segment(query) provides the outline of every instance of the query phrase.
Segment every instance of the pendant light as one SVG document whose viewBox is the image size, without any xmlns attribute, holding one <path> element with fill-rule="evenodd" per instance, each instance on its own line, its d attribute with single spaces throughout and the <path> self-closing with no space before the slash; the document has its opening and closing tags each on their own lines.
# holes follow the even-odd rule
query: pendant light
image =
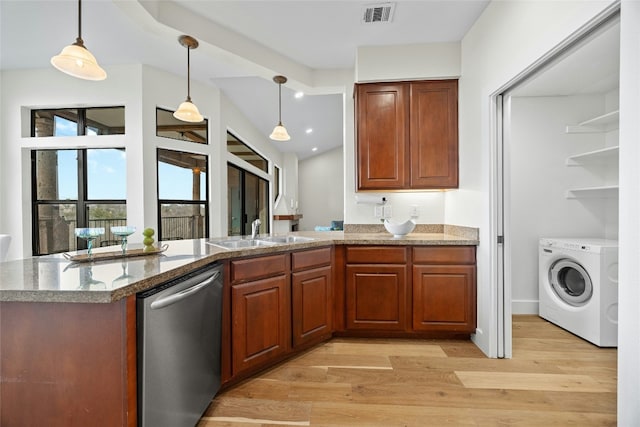
<svg viewBox="0 0 640 427">
<path fill-rule="evenodd" d="M 279 120 L 273 131 L 270 136 L 270 139 L 278 141 L 287 141 L 291 139 L 286 129 L 282 124 L 281 117 L 281 85 L 287 82 L 287 78 L 280 75 L 278 75 L 273 77 L 274 82 L 278 84 L 279 92 Z"/>
<path fill-rule="evenodd" d="M 59 70 L 74 77 L 81 78 L 81 79 L 98 81 L 106 78 L 106 73 L 98 64 L 95 58 L 85 46 L 81 34 L 81 0 L 78 0 L 78 36 L 74 44 L 64 47 L 60 54 L 51 58 L 51 64 Z"/>
<path fill-rule="evenodd" d="M 198 47 L 199 43 L 195 38 L 187 35 L 181 35 L 179 38 L 179 43 L 183 46 L 187 48 L 187 86 L 188 92 L 186 100 L 180 104 L 179 109 L 172 114 L 177 119 L 187 122 L 199 122 L 203 121 L 203 117 L 200 113 L 196 105 L 192 103 L 190 95 L 190 50 Z"/>
</svg>

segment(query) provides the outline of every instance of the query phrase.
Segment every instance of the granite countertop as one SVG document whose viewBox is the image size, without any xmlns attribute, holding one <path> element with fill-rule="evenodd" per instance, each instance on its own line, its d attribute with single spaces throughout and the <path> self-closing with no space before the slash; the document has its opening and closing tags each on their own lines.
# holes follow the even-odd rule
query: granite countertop
<svg viewBox="0 0 640 427">
<path fill-rule="evenodd" d="M 314 238 L 313 241 L 229 250 L 217 247 L 206 243 L 208 239 L 180 240 L 165 242 L 168 246 L 167 250 L 159 254 L 90 262 L 70 262 L 61 254 L 36 257 L 0 263 L 0 301 L 49 302 L 104 303 L 114 302 L 185 274 L 198 268 L 220 260 L 252 255 L 259 255 L 331 245 L 478 245 L 477 229 L 443 229 L 422 229 L 401 238 L 395 238 L 387 232 L 379 232 L 377 228 L 361 228 L 356 232 L 298 232 L 293 234 Z M 96 248 L 95 253 L 117 251 L 118 247 Z M 132 250 L 142 245 L 130 244 Z"/>
</svg>

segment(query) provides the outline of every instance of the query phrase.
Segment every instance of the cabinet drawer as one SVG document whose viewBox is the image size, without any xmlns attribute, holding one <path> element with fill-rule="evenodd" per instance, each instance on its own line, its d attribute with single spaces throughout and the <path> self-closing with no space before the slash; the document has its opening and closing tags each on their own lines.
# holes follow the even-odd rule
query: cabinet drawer
<svg viewBox="0 0 640 427">
<path fill-rule="evenodd" d="M 407 263 L 407 248 L 403 246 L 401 247 L 377 246 L 365 246 L 361 247 L 355 246 L 346 247 L 346 263 L 379 263 L 388 264 Z"/>
<path fill-rule="evenodd" d="M 327 265 L 331 264 L 331 247 L 317 249 L 307 250 L 292 253 L 292 269 L 295 271 Z"/>
<path fill-rule="evenodd" d="M 279 254 L 277 255 L 267 256 L 255 258 L 250 258 L 231 261 L 231 278 L 232 282 L 236 282 L 272 276 L 278 274 L 283 274 L 287 269 L 287 254 Z"/>
<path fill-rule="evenodd" d="M 475 264 L 476 260 L 475 251 L 475 246 L 431 246 L 427 247 L 413 247 L 413 264 Z"/>
</svg>

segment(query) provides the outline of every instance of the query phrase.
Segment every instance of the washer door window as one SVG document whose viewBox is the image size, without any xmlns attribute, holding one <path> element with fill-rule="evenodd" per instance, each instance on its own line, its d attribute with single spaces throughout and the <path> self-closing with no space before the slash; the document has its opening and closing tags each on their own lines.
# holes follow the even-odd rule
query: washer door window
<svg viewBox="0 0 640 427">
<path fill-rule="evenodd" d="M 586 270 L 578 263 L 570 259 L 560 259 L 552 264 L 549 274 L 549 278 L 551 285 L 557 296 L 565 302 L 573 306 L 581 306 L 586 304 L 591 298 L 593 291 L 593 287 L 592 282 Z"/>
</svg>

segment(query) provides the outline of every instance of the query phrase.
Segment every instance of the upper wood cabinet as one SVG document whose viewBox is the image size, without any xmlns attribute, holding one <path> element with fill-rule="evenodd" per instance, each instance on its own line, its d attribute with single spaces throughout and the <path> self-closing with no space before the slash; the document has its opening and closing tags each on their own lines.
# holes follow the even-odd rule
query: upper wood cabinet
<svg viewBox="0 0 640 427">
<path fill-rule="evenodd" d="M 388 190 L 458 188 L 458 135 L 457 80 L 438 80 L 432 81 L 358 84 L 356 88 L 356 144 L 357 190 Z"/>
</svg>

